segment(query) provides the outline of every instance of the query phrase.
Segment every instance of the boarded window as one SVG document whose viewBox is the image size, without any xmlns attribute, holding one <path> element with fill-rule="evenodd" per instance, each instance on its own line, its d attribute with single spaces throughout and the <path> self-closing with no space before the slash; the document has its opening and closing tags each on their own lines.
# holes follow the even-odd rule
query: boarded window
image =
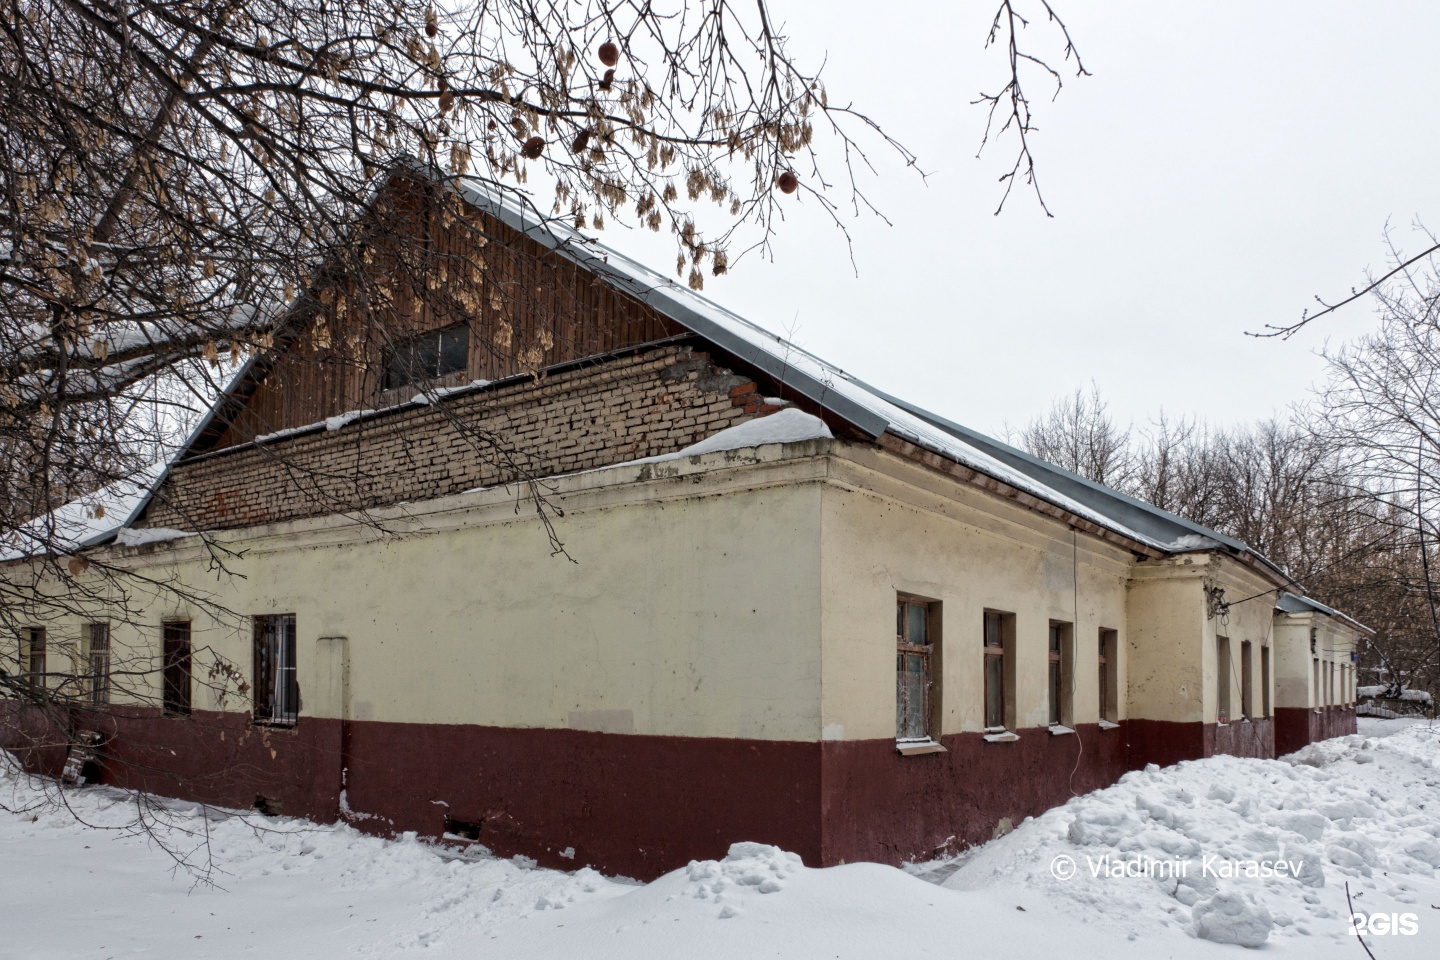
<svg viewBox="0 0 1440 960">
<path fill-rule="evenodd" d="M 1071 659 L 1069 653 L 1072 624 L 1051 620 L 1048 632 L 1048 679 L 1049 723 L 1053 726 L 1067 724 L 1070 719 L 1070 707 L 1068 695 L 1070 666 Z"/>
<path fill-rule="evenodd" d="M 1243 717 L 1248 718 L 1253 717 L 1253 700 L 1252 685 L 1253 679 L 1252 656 L 1252 645 L 1250 641 L 1242 641 L 1240 656 L 1241 688 L 1241 708 Z"/>
<path fill-rule="evenodd" d="M 297 720 L 299 705 L 299 693 L 296 674 L 295 616 L 291 614 L 255 616 L 254 621 L 254 717 L 257 722 L 292 726 Z"/>
<path fill-rule="evenodd" d="M 1014 619 L 1012 614 L 987 610 L 984 614 L 984 683 L 985 727 L 990 730 L 1005 730 L 1012 714 L 1009 685 L 1012 671 L 1009 662 Z"/>
<path fill-rule="evenodd" d="M 1231 715 L 1231 697 L 1232 675 L 1230 659 L 1230 648 L 1229 637 L 1216 637 L 1216 685 L 1217 719 L 1220 723 L 1228 722 Z"/>
<path fill-rule="evenodd" d="M 100 705 L 109 703 L 111 683 L 111 659 L 110 624 L 105 622 L 96 622 L 87 624 L 88 658 L 90 698 L 93 704 Z"/>
<path fill-rule="evenodd" d="M 1271 678 L 1270 647 L 1262 646 L 1260 654 L 1261 690 L 1262 716 L 1268 717 L 1272 715 L 1271 692 Z"/>
<path fill-rule="evenodd" d="M 1118 715 L 1118 652 L 1117 648 L 1118 634 L 1116 630 L 1103 628 L 1099 630 L 1098 651 L 1099 720 L 1114 721 Z"/>
<path fill-rule="evenodd" d="M 191 623 L 187 621 L 168 621 L 163 624 L 163 711 L 166 715 L 189 716 L 192 708 L 192 668 Z"/>
<path fill-rule="evenodd" d="M 938 638 L 938 604 L 912 597 L 900 596 L 897 600 L 896 736 L 898 741 L 920 741 L 931 739 L 936 732 L 932 720 L 934 701 L 934 676 L 936 645 Z"/>
<path fill-rule="evenodd" d="M 463 373 L 468 369 L 469 329 L 462 326 L 428 332 L 402 341 L 384 350 L 384 389 L 392 389 L 411 384 L 421 383 L 456 373 Z"/>
</svg>

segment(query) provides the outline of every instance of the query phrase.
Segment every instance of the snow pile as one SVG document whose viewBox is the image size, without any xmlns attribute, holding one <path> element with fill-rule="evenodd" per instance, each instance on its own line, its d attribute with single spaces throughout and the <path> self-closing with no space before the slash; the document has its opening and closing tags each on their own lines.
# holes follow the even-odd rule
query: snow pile
<svg viewBox="0 0 1440 960">
<path fill-rule="evenodd" d="M 774 846 L 748 842 L 732 844 L 724 861 L 692 861 L 683 873 L 684 895 L 701 900 L 710 900 L 721 905 L 718 918 L 727 919 L 739 915 L 744 894 L 752 889 L 758 894 L 771 894 L 784 889 L 784 880 L 804 869 L 800 857 Z"/>
<path fill-rule="evenodd" d="M 116 534 L 115 543 L 125 547 L 137 547 L 184 538 L 197 535 L 192 531 L 186 531 L 169 528 L 157 527 L 153 528 L 129 528 L 121 530 Z"/>
<path fill-rule="evenodd" d="M 673 459 L 715 452 L 758 447 L 769 444 L 798 442 L 833 437 L 824 420 L 794 408 L 788 408 L 770 415 L 750 420 L 720 431 L 675 453 L 656 458 L 655 460 Z"/>
<path fill-rule="evenodd" d="M 332 432 L 337 431 L 351 423 L 377 413 L 375 409 L 356 409 L 326 418 L 323 422 L 326 431 Z"/>
<path fill-rule="evenodd" d="M 1357 696 L 1363 698 L 1380 698 L 1422 703 L 1428 704 L 1433 702 L 1433 696 L 1427 691 L 1404 688 L 1395 696 L 1387 696 L 1386 692 L 1389 688 L 1384 685 L 1364 685 L 1356 688 Z"/>
<path fill-rule="evenodd" d="M 104 541 L 126 525 L 138 511 L 165 473 L 168 464 L 161 462 L 152 465 L 123 480 L 117 481 L 93 493 L 85 495 L 21 526 L 0 543 L 0 562 L 42 553 L 48 548 L 57 552 L 76 551 Z"/>
<path fill-rule="evenodd" d="M 1347 881 L 1357 912 L 1418 916 L 1417 935 L 1383 937 L 1375 950 L 1383 960 L 1429 960 L 1440 935 L 1440 799 L 1440 731 L 1431 725 L 1363 721 L 1367 733 L 1311 746 L 1288 760 L 1264 761 L 1219 757 L 1130 774 L 1116 786 L 1073 800 L 963 858 L 944 887 L 877 863 L 806 868 L 795 855 L 763 843 L 735 843 L 720 859 L 695 861 L 648 884 L 606 878 L 589 868 L 567 873 L 488 856 L 475 844 L 462 853 L 417 840 L 413 833 L 383 840 L 343 826 L 214 810 L 168 801 L 151 829 L 170 848 L 196 861 L 214 855 L 214 885 L 197 884 L 143 833 L 134 832 L 135 797 L 93 786 L 64 794 L 75 815 L 55 803 L 55 784 L 22 777 L 0 757 L 0 813 L 2 955 L 38 959 L 140 955 L 166 960 L 267 956 L 526 960 L 778 957 L 796 960 L 1069 956 L 1214 960 L 1238 956 L 1236 944 L 1306 960 L 1363 956 L 1348 930 Z M 1126 875 L 1148 857 L 1157 862 L 1269 864 L 1269 874 Z M 955 863 L 936 863 L 915 869 L 935 876 Z M 1076 868 L 1073 877 L 1055 868 L 1063 856 Z M 1090 862 L 1110 864 L 1098 877 Z"/>
<path fill-rule="evenodd" d="M 1075 799 L 1026 823 L 969 858 L 945 883 L 954 890 L 976 890 L 1010 886 L 1040 891 L 1071 909 L 1145 937 L 1176 931 L 1198 938 L 1255 947 L 1268 941 L 1326 937 L 1341 943 L 1349 941 L 1344 884 L 1349 883 L 1357 910 L 1427 911 L 1440 893 L 1440 734 L 1416 724 L 1383 739 L 1355 735 L 1314 744 L 1283 760 L 1256 760 L 1222 756 L 1126 774 L 1116 785 Z"/>
</svg>

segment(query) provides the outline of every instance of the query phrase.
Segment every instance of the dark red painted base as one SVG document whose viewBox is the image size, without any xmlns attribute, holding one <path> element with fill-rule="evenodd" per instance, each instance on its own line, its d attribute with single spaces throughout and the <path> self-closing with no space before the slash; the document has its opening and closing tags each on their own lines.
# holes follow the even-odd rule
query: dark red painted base
<svg viewBox="0 0 1440 960">
<path fill-rule="evenodd" d="M 827 741 L 822 744 L 823 805 L 821 811 L 823 835 L 822 862 L 826 864 L 863 860 L 891 863 L 937 856 L 987 841 L 1003 831 L 1002 818 L 1015 825 L 1075 796 L 1110 784 L 1127 770 L 1125 728 L 1102 730 L 1096 725 L 1080 725 L 1074 735 L 1054 736 L 1045 728 L 1021 730 L 1017 741 L 991 743 L 975 732 L 942 737 L 947 752 L 901 757 L 893 740 Z"/>
<path fill-rule="evenodd" d="M 819 748 L 815 743 L 607 734 L 579 731 L 355 722 L 349 725 L 348 803 L 356 811 L 380 815 L 385 829 L 409 829 L 438 837 L 447 817 L 480 824 L 479 840 L 500 855 L 525 854 L 551 866 L 591 865 L 603 871 L 650 879 L 693 859 L 723 857 L 731 842 L 747 839 L 781 845 L 813 864 L 821 861 Z M 381 826 L 371 819 L 356 826 Z M 573 857 L 559 856 L 569 846 Z"/>
<path fill-rule="evenodd" d="M 1297 751 L 1312 742 L 1357 733 L 1357 727 L 1354 706 L 1329 706 L 1319 711 L 1309 708 L 1277 708 L 1275 712 L 1275 742 L 1276 756 L 1282 756 Z"/>
<path fill-rule="evenodd" d="M 1074 735 L 1053 736 L 1045 729 L 1022 730 L 1015 742 L 989 743 L 978 733 L 943 737 L 946 753 L 902 757 L 890 740 L 815 743 L 601 734 L 591 732 L 302 719 L 291 729 L 257 727 L 241 714 L 200 713 L 182 720 L 140 711 L 97 719 L 79 714 L 48 724 L 37 712 L 0 704 L 0 746 L 15 749 L 35 771 L 57 775 L 64 762 L 64 726 L 102 730 L 103 778 L 114 785 L 212 803 L 334 821 L 344 808 L 355 827 L 380 834 L 408 831 L 441 837 L 448 819 L 478 826 L 478 839 L 500 856 L 524 854 L 553 867 L 589 865 L 609 873 L 650 879 L 691 859 L 719 857 L 737 839 L 776 843 L 815 865 L 868 859 L 888 863 L 934 856 L 991 839 L 999 829 L 1115 781 L 1126 769 L 1223 753 L 1270 757 L 1292 725 L 1315 739 L 1354 731 L 1354 713 L 1349 709 L 1224 726 L 1132 720 L 1111 731 L 1083 724 Z"/>
<path fill-rule="evenodd" d="M 1135 719 L 1128 721 L 1127 726 L 1130 734 L 1129 761 L 1131 768 L 1139 769 L 1150 763 L 1165 766 L 1181 761 L 1221 754 L 1259 758 L 1275 757 L 1276 718 L 1260 718 L 1221 725 L 1196 722 L 1188 723 Z"/>
</svg>

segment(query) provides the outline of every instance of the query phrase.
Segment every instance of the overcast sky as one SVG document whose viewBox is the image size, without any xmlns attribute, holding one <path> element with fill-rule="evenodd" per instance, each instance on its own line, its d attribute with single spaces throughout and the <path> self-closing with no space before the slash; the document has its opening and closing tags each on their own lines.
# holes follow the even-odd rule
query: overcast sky
<svg viewBox="0 0 1440 960">
<path fill-rule="evenodd" d="M 728 277 L 707 282 L 706 294 L 890 392 L 990 433 L 1025 424 L 1058 396 L 1094 379 L 1120 419 L 1143 424 L 1162 408 L 1227 424 L 1265 416 L 1303 398 L 1324 367 L 1314 352 L 1371 326 L 1370 306 L 1359 305 L 1288 342 L 1247 338 L 1244 331 L 1295 320 L 1314 294 L 1339 295 L 1387 260 L 1381 234 L 1388 220 L 1401 244 L 1418 248 L 1417 216 L 1440 230 L 1440 128 L 1434 114 L 1440 82 L 1440 3 L 1054 1 L 1094 76 L 1074 79 L 1072 67 L 1055 103 L 1039 77 L 1030 78 L 1041 130 L 1034 143 L 1050 219 L 1018 187 L 1000 217 L 992 216 L 1014 142 L 1001 141 L 975 160 L 985 116 L 968 101 L 1005 81 L 1000 54 L 981 50 L 994 2 L 770 0 L 798 55 L 826 58 L 830 100 L 854 99 L 919 156 L 928 183 L 886 159 L 868 189 L 894 226 L 864 215 L 853 223 L 854 268 L 839 233 L 810 205 L 796 204 L 768 263 L 748 257 Z M 673 262 L 673 248 L 609 231 L 603 239 L 661 265 Z M 1059 61 L 1052 29 L 1036 21 L 1026 42 Z"/>
</svg>

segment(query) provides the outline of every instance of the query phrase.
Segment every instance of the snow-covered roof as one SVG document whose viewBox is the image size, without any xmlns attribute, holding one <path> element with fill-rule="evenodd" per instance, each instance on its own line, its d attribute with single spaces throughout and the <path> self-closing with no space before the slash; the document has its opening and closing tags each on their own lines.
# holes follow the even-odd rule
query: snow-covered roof
<svg viewBox="0 0 1440 960">
<path fill-rule="evenodd" d="M 872 438 L 893 435 L 1139 544 L 1166 554 L 1222 549 L 1255 559 L 1281 581 L 1290 581 L 1280 568 L 1242 542 L 1094 482 L 884 392 L 624 254 L 577 231 L 562 220 L 542 215 L 523 191 L 463 180 L 457 188 L 465 200 L 536 242 L 609 281 L 617 289 L 649 305 L 675 323 L 810 400 Z M 182 448 L 182 457 L 208 427 L 222 405 L 218 401 Z M 227 395 L 256 368 L 252 357 L 233 379 Z M 163 470 L 151 486 L 152 492 L 165 479 Z M 147 494 L 137 506 L 135 517 L 149 499 Z"/>
<path fill-rule="evenodd" d="M 1367 634 L 1374 634 L 1374 630 L 1339 611 L 1311 598 L 1297 594 L 1281 591 L 1276 602 L 1276 610 L 1289 614 L 1309 614 L 1318 613 L 1342 621 Z"/>
<path fill-rule="evenodd" d="M 158 463 L 90 494 L 85 495 L 23 525 L 12 536 L 8 542 L 0 543 L 0 562 L 14 560 L 44 552 L 70 553 L 104 542 L 113 537 L 137 517 L 158 485 L 169 465 Z"/>
<path fill-rule="evenodd" d="M 521 191 L 467 182 L 459 188 L 466 201 L 546 247 L 610 281 L 617 288 L 652 307 L 676 323 L 762 371 L 873 437 L 889 434 L 908 441 L 1127 538 L 1168 554 L 1221 548 L 1255 558 L 1281 580 L 1289 579 L 1278 567 L 1240 541 L 1098 484 L 886 393 L 618 251 L 580 233 L 561 220 L 542 215 Z"/>
</svg>

